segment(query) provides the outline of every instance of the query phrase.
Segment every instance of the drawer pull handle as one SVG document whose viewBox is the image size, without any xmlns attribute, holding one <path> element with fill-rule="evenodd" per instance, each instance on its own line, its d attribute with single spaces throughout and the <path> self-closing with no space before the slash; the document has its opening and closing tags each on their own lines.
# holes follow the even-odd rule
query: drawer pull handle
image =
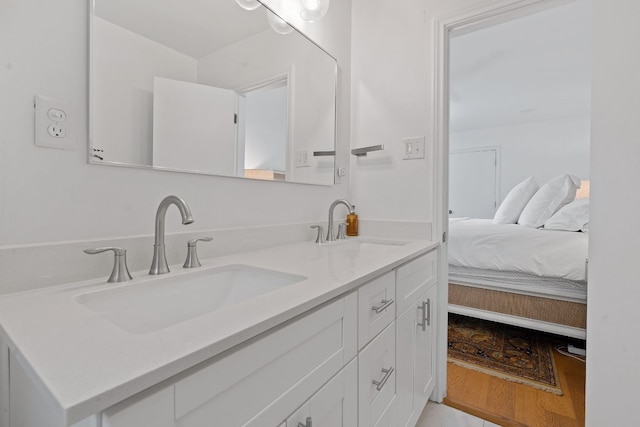
<svg viewBox="0 0 640 427">
<path fill-rule="evenodd" d="M 306 419 L 306 423 L 304 424 L 300 422 L 298 423 L 298 427 L 312 427 L 312 421 L 311 417 L 307 417 Z"/>
<path fill-rule="evenodd" d="M 384 387 L 394 370 L 393 366 L 388 369 L 384 369 L 380 370 L 385 374 L 381 381 L 372 380 L 372 384 L 376 385 L 376 390 L 379 391 Z"/>
<path fill-rule="evenodd" d="M 377 315 L 387 309 L 390 305 L 394 303 L 394 299 L 388 299 L 390 300 L 383 299 L 380 306 L 376 306 L 372 307 L 372 310 L 376 312 Z"/>
<path fill-rule="evenodd" d="M 422 331 L 426 331 L 426 327 L 431 325 L 430 324 L 430 317 L 431 312 L 430 305 L 430 299 L 427 299 L 427 301 L 423 301 L 420 306 L 419 308 L 422 312 L 422 322 L 417 324 L 422 328 Z"/>
</svg>

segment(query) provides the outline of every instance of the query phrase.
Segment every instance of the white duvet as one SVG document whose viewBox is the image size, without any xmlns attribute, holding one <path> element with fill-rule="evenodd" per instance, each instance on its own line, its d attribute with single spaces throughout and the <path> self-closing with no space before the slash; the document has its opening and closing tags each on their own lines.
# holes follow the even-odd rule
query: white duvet
<svg viewBox="0 0 640 427">
<path fill-rule="evenodd" d="M 571 280 L 586 280 L 586 271 L 585 264 L 588 254 L 588 237 L 587 233 L 536 229 L 514 224 L 494 224 L 489 219 L 465 219 L 450 219 L 448 253 L 449 263 L 456 266 L 495 270 L 516 271 L 540 276 L 565 278 Z"/>
</svg>

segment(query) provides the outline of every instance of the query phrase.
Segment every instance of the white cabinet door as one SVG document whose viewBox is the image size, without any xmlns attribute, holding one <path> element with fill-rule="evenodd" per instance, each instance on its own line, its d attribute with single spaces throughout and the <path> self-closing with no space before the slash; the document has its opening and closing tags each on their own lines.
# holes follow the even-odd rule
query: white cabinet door
<svg viewBox="0 0 640 427">
<path fill-rule="evenodd" d="M 357 360 L 355 359 L 335 376 L 292 415 L 286 420 L 286 427 L 307 426 L 307 419 L 313 427 L 354 427 L 357 423 Z"/>
<path fill-rule="evenodd" d="M 396 313 L 399 315 L 409 308 L 422 295 L 432 286 L 437 282 L 437 252 L 434 250 L 398 268 L 396 274 L 396 296 L 397 304 Z"/>
<path fill-rule="evenodd" d="M 433 286 L 416 301 L 414 305 L 401 314 L 396 321 L 396 356 L 397 374 L 396 378 L 397 408 L 397 427 L 414 427 L 434 387 L 435 357 L 435 320 L 436 286 Z"/>
<path fill-rule="evenodd" d="M 419 410 L 418 417 L 424 408 L 435 386 L 435 371 L 436 349 L 435 341 L 436 333 L 436 295 L 437 287 L 433 286 L 419 301 L 424 308 L 420 314 L 425 316 L 420 322 L 424 327 L 419 325 L 416 336 L 416 351 L 415 392 L 414 396 L 415 406 Z"/>
<path fill-rule="evenodd" d="M 416 345 L 418 317 L 420 314 L 418 308 L 418 302 L 401 314 L 396 320 L 396 364 L 397 368 L 396 375 L 396 400 L 398 420 L 396 424 L 399 427 L 405 427 L 411 425 L 410 420 L 414 418 L 414 415 L 417 410 L 414 405 L 414 387 L 415 365 Z"/>
</svg>

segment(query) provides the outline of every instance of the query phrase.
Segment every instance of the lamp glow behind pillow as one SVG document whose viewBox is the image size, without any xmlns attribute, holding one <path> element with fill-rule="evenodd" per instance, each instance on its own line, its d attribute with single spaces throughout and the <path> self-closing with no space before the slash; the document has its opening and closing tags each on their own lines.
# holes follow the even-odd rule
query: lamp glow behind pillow
<svg viewBox="0 0 640 427">
<path fill-rule="evenodd" d="M 492 221 L 495 224 L 515 224 L 520 216 L 525 207 L 534 194 L 538 191 L 539 187 L 533 176 L 531 176 L 515 186 L 507 195 L 497 210 Z"/>
<path fill-rule="evenodd" d="M 574 200 L 576 191 L 580 186 L 580 179 L 572 175 L 562 175 L 549 181 L 542 186 L 531 199 L 525 207 L 518 220 L 518 224 L 534 228 L 539 228 L 556 212 L 562 207 Z"/>
</svg>

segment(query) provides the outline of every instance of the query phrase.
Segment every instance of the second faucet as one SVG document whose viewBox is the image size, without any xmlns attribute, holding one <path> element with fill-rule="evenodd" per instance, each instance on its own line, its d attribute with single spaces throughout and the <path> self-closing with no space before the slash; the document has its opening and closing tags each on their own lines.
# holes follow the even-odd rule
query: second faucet
<svg viewBox="0 0 640 427">
<path fill-rule="evenodd" d="M 335 207 L 340 204 L 344 205 L 348 209 L 350 214 L 354 213 L 354 208 L 352 204 L 348 200 L 344 199 L 338 199 L 331 204 L 329 208 L 328 229 L 326 241 L 335 241 L 336 238 L 333 232 L 333 216 Z"/>
</svg>

